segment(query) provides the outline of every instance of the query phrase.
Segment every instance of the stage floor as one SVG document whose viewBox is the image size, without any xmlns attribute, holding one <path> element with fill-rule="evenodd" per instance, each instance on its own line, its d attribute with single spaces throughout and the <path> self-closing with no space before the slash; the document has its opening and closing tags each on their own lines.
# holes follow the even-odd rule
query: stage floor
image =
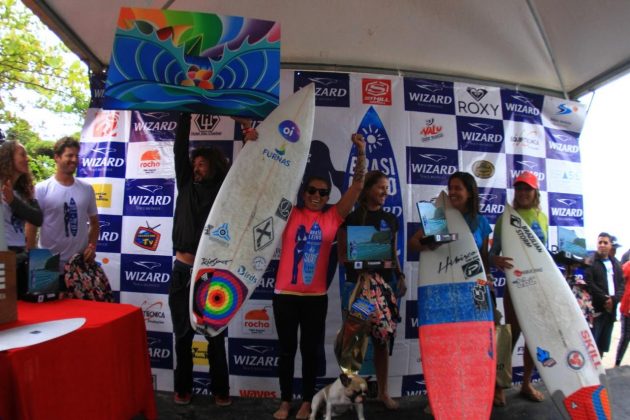
<svg viewBox="0 0 630 420">
<path fill-rule="evenodd" d="M 232 406 L 224 408 L 218 407 L 214 404 L 211 397 L 205 397 L 197 396 L 189 406 L 177 406 L 172 402 L 173 394 L 166 392 L 156 392 L 156 402 L 159 419 L 170 420 L 186 420 L 210 418 L 214 420 L 256 420 L 271 419 L 273 413 L 279 404 L 279 400 L 273 399 L 233 398 Z M 493 420 L 535 419 L 540 420 L 555 420 L 561 418 L 542 383 L 537 383 L 536 388 L 544 392 L 546 400 L 540 403 L 531 402 L 519 396 L 517 387 L 506 391 L 508 406 L 500 408 L 494 408 L 491 418 Z M 400 399 L 400 409 L 396 411 L 387 411 L 378 401 L 369 400 L 365 407 L 365 419 L 393 420 L 422 419 L 432 419 L 433 417 L 424 413 L 424 409 L 428 402 L 427 397 L 405 397 Z M 607 370 L 613 409 L 614 419 L 630 419 L 630 400 L 627 393 L 630 388 L 630 366 L 627 365 Z M 351 412 L 335 418 L 341 420 L 356 420 L 356 415 Z M 298 404 L 296 402 L 290 418 L 294 419 Z"/>
</svg>

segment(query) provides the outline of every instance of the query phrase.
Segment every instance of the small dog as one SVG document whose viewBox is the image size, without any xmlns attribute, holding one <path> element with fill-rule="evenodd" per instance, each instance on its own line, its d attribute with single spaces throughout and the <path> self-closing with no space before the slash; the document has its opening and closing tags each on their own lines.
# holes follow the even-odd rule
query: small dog
<svg viewBox="0 0 630 420">
<path fill-rule="evenodd" d="M 325 401 L 326 407 L 325 420 L 331 420 L 331 416 L 335 416 L 345 413 L 353 404 L 359 420 L 365 420 L 363 412 L 363 403 L 366 398 L 368 387 L 366 380 L 357 375 L 349 375 L 342 373 L 337 380 L 320 390 L 313 398 L 311 408 L 310 420 L 315 420 L 319 406 Z"/>
</svg>

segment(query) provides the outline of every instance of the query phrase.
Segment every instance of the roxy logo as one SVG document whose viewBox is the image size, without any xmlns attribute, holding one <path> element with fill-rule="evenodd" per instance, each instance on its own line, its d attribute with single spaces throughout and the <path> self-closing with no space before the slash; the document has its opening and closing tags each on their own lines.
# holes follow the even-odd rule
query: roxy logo
<svg viewBox="0 0 630 420">
<path fill-rule="evenodd" d="M 499 111 L 499 104 L 483 103 L 480 101 L 488 95 L 488 90 L 480 88 L 468 87 L 466 88 L 466 92 L 474 99 L 474 102 L 468 102 L 461 100 L 457 102 L 457 111 L 460 113 L 464 113 L 478 115 L 497 116 Z"/>
<path fill-rule="evenodd" d="M 488 92 L 487 90 L 479 88 L 467 87 L 466 91 L 478 102 L 486 96 Z"/>
<path fill-rule="evenodd" d="M 294 122 L 290 120 L 284 120 L 279 124 L 278 129 L 279 132 L 283 138 L 292 143 L 294 143 L 298 141 L 300 137 L 300 130 L 298 126 Z"/>
</svg>

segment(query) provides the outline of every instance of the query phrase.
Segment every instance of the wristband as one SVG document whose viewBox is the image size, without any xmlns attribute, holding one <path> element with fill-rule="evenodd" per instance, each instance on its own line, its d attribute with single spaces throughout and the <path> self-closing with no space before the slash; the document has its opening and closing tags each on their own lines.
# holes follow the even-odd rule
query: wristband
<svg viewBox="0 0 630 420">
<path fill-rule="evenodd" d="M 251 132 L 255 131 L 256 130 L 252 127 L 248 127 L 250 128 L 246 128 L 242 130 L 242 133 L 245 135 Z"/>
</svg>

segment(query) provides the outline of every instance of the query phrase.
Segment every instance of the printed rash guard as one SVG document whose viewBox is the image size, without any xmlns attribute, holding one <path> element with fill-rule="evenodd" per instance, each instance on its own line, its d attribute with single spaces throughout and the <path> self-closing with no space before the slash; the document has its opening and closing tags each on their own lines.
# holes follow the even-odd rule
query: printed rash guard
<svg viewBox="0 0 630 420">
<path fill-rule="evenodd" d="M 281 255 L 274 291 L 277 294 L 311 295 L 325 295 L 327 291 L 327 280 L 326 276 L 331 247 L 336 237 L 337 229 L 344 222 L 335 205 L 323 211 L 313 211 L 306 208 L 295 208 L 292 212 L 283 234 Z"/>
</svg>

